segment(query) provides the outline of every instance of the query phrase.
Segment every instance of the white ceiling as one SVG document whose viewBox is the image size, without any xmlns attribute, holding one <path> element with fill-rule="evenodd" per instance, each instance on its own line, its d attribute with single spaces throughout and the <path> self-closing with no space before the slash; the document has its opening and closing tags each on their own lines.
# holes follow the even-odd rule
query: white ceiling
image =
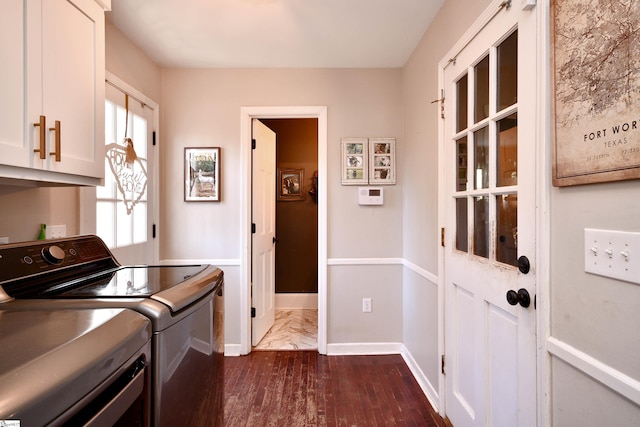
<svg viewBox="0 0 640 427">
<path fill-rule="evenodd" d="M 422 37 L 444 0 L 112 0 L 112 11 L 107 13 L 107 19 L 162 67 L 203 68 L 290 67 L 294 68 L 321 67 L 402 67 Z"/>
</svg>

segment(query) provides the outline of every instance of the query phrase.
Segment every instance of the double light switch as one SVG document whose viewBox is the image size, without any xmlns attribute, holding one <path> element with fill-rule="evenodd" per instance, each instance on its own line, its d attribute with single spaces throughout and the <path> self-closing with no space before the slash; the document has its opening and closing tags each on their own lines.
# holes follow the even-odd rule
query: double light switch
<svg viewBox="0 0 640 427">
<path fill-rule="evenodd" d="M 627 232 L 607 230 L 585 229 L 585 271 L 589 273 L 640 284 L 640 232 Z"/>
</svg>

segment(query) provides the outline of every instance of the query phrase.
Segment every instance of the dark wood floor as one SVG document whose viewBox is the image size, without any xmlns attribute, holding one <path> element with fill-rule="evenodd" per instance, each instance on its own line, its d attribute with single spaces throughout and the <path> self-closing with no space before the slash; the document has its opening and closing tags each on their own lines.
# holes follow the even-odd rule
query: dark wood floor
<svg viewBox="0 0 640 427">
<path fill-rule="evenodd" d="M 444 421 L 433 410 L 400 355 L 360 356 L 323 356 L 314 351 L 254 351 L 249 356 L 225 357 L 224 426 L 231 426 L 398 426 L 445 426 Z"/>
</svg>

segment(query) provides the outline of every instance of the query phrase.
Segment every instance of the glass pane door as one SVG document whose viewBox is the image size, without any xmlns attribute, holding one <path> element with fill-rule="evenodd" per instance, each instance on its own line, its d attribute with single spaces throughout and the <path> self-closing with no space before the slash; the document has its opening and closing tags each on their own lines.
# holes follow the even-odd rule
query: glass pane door
<svg viewBox="0 0 640 427">
<path fill-rule="evenodd" d="M 456 132 L 454 138 L 456 161 L 455 187 L 454 199 L 456 215 L 456 250 L 504 264 L 517 266 L 518 166 L 518 154 L 517 42 L 518 34 L 516 30 L 491 49 L 464 73 L 456 82 L 455 107 L 455 122 Z"/>
</svg>

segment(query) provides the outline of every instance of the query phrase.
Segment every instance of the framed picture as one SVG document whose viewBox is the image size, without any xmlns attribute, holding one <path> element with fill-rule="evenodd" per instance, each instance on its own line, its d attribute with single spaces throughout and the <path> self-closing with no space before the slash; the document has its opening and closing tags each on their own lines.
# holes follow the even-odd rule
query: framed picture
<svg viewBox="0 0 640 427">
<path fill-rule="evenodd" d="M 291 168 L 289 169 L 278 169 L 278 177 L 277 200 L 282 201 L 297 201 L 304 200 L 304 168 Z"/>
<path fill-rule="evenodd" d="M 185 201 L 211 201 L 215 202 L 220 201 L 220 147 L 187 147 L 184 151 L 184 197 Z"/>
<path fill-rule="evenodd" d="M 342 138 L 342 185 L 358 185 L 367 184 L 369 179 L 368 172 L 368 138 Z"/>
<path fill-rule="evenodd" d="M 640 42 L 640 33 L 636 30 L 640 24 L 640 8 L 632 2 L 589 2 L 581 0 L 552 0 L 550 4 L 551 20 L 552 150 L 553 186 L 565 186 L 640 178 L 640 133 L 637 126 L 640 115 L 640 57 L 635 53 Z"/>
<path fill-rule="evenodd" d="M 396 183 L 395 160 L 395 138 L 369 138 L 369 184 L 383 185 Z"/>
</svg>

